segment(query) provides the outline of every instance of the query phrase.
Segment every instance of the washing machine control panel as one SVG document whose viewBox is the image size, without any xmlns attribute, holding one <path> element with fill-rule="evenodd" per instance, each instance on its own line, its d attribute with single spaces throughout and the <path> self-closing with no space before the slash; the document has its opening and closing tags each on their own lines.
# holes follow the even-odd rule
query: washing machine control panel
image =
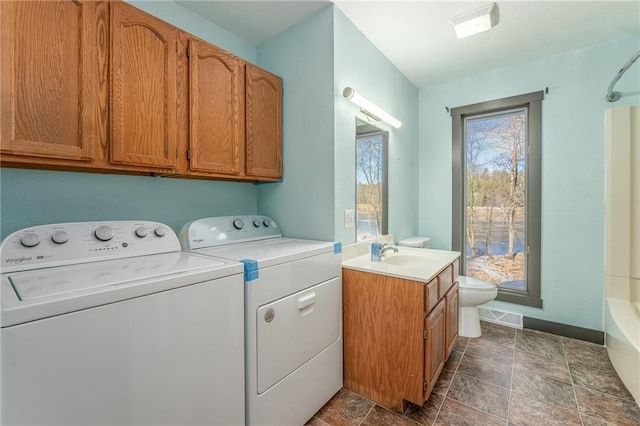
<svg viewBox="0 0 640 426">
<path fill-rule="evenodd" d="M 94 261 L 163 253 L 175 251 L 180 251 L 180 244 L 174 231 L 163 223 L 144 221 L 113 221 L 111 222 L 81 222 L 44 225 L 23 229 L 8 236 L 2 243 L 0 250 L 2 272 L 13 272 L 21 270 L 58 266 Z"/>
<path fill-rule="evenodd" d="M 227 216 L 203 218 L 190 222 L 183 226 L 179 234 L 180 243 L 184 249 L 190 250 L 242 242 L 255 241 L 263 239 L 281 237 L 281 233 L 280 229 L 275 221 L 269 217 L 257 215 L 243 215 L 239 216 Z"/>
</svg>

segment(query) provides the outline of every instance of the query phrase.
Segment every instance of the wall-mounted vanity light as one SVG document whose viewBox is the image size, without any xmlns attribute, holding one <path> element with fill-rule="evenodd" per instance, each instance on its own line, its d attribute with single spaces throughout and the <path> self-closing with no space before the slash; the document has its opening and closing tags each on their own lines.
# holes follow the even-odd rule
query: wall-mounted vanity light
<svg viewBox="0 0 640 426">
<path fill-rule="evenodd" d="M 453 25 L 458 39 L 464 38 L 490 29 L 499 23 L 499 12 L 498 5 L 494 2 L 485 5 L 450 19 Z"/>
<path fill-rule="evenodd" d="M 362 112 L 375 119 L 384 121 L 395 128 L 400 128 L 403 123 L 367 99 L 363 97 L 350 87 L 346 87 L 343 91 L 343 96 L 360 107 Z"/>
</svg>

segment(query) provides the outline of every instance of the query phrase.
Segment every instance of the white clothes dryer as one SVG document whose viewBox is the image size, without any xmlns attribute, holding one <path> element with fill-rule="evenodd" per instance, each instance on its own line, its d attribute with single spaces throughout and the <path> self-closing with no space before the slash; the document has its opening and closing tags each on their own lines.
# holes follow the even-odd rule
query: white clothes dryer
<svg viewBox="0 0 640 426">
<path fill-rule="evenodd" d="M 1 415 L 2 425 L 60 425 L 244 425 L 243 267 L 240 263 L 209 258 L 181 251 L 176 234 L 162 223 L 143 221 L 115 221 L 54 224 L 33 227 L 13 233 L 1 245 L 1 372 L 2 376 Z"/>
<path fill-rule="evenodd" d="M 245 294 L 246 390 L 246 419 L 248 425 L 304 425 L 343 385 L 341 243 L 285 238 L 281 236 L 280 229 L 275 221 L 265 216 L 228 216 L 199 219 L 184 225 L 179 234 L 183 249 L 220 259 L 244 262 Z"/>
</svg>

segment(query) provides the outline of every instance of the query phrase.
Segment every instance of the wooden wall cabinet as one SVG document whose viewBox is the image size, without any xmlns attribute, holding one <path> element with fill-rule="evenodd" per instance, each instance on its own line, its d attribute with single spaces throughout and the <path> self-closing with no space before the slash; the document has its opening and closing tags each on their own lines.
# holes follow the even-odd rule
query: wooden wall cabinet
<svg viewBox="0 0 640 426">
<path fill-rule="evenodd" d="M 276 76 L 251 64 L 246 64 L 246 172 L 247 176 L 278 179 L 282 177 L 282 80 Z"/>
<path fill-rule="evenodd" d="M 254 181 L 276 181 L 282 177 L 282 83 L 281 79 L 124 2 L 59 0 L 46 2 L 36 1 L 0 2 L 0 160 L 3 166 L 132 173 Z"/>
<path fill-rule="evenodd" d="M 402 412 L 407 400 L 421 406 L 429 396 L 456 342 L 458 319 L 458 287 L 451 263 L 427 283 L 378 274 L 343 268 L 344 386 L 392 410 Z"/>
<path fill-rule="evenodd" d="M 177 153 L 176 72 L 177 29 L 172 26 L 125 3 L 113 2 L 111 6 L 110 91 L 110 115 L 111 119 L 110 158 L 111 163 L 165 169 L 175 168 Z"/>
<path fill-rule="evenodd" d="M 106 141 L 107 125 L 107 38 L 108 8 L 106 4 L 87 1 L 26 2 L 3 1 L 0 5 L 0 148 L 4 162 L 24 164 L 62 164 L 76 166 L 84 163 L 93 164 Z"/>
</svg>

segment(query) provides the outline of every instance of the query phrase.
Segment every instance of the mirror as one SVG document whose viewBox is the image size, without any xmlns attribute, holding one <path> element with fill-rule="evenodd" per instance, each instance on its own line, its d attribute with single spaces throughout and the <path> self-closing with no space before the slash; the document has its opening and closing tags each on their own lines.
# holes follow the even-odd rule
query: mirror
<svg viewBox="0 0 640 426">
<path fill-rule="evenodd" d="M 375 239 L 378 235 L 388 234 L 388 210 L 387 206 L 388 194 L 388 144 L 389 132 L 356 118 L 356 234 L 356 241 Z"/>
</svg>

